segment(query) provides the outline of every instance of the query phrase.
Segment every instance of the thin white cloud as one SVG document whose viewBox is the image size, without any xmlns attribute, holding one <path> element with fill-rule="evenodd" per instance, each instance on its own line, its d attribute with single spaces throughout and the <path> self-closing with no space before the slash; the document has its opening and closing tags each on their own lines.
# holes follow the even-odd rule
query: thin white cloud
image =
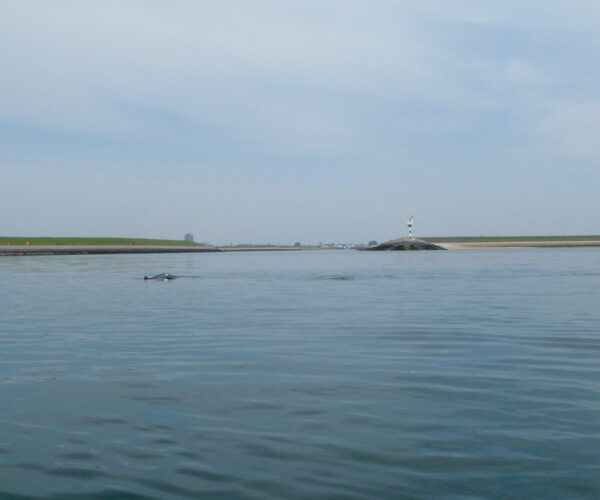
<svg viewBox="0 0 600 500">
<path fill-rule="evenodd" d="M 598 130 L 600 130 L 600 100 L 593 101 L 561 103 L 554 107 L 538 124 L 540 133 L 549 139 L 548 146 L 554 150 L 558 150 L 565 158 L 565 168 L 570 168 L 570 162 L 578 162 L 582 161 L 588 164 L 592 163 L 596 169 L 600 160 L 600 143 L 598 139 Z"/>
</svg>

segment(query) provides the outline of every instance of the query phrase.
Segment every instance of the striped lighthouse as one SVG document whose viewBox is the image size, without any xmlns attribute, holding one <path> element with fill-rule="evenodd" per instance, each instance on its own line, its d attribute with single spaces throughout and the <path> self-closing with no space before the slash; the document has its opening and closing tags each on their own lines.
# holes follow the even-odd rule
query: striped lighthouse
<svg viewBox="0 0 600 500">
<path fill-rule="evenodd" d="M 409 234 L 409 238 L 412 239 L 412 229 L 414 221 L 414 217 L 412 216 L 408 219 L 407 223 Z"/>
</svg>

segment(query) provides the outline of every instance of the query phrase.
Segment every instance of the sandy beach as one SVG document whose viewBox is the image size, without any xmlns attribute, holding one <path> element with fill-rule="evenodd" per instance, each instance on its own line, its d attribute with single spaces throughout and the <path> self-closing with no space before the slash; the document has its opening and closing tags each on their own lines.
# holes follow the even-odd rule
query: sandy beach
<svg viewBox="0 0 600 500">
<path fill-rule="evenodd" d="M 573 240 L 563 241 L 557 240 L 555 241 L 549 240 L 547 241 L 507 241 L 467 242 L 433 242 L 436 244 L 448 250 L 477 249 L 489 249 L 512 248 L 551 248 L 574 247 L 600 247 L 600 240 Z"/>
</svg>

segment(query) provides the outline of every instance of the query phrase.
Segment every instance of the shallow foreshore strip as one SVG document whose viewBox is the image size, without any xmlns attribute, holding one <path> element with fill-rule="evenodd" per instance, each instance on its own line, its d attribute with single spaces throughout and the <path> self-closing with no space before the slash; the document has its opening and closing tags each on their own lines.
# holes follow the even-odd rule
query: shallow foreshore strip
<svg viewBox="0 0 600 500">
<path fill-rule="evenodd" d="M 219 250 L 225 252 L 236 252 L 259 251 L 297 251 L 304 250 L 317 249 L 317 247 L 305 247 L 281 246 L 271 246 L 267 247 L 219 247 Z"/>
<path fill-rule="evenodd" d="M 92 255 L 115 254 L 137 254 L 160 253 L 191 253 L 214 252 L 221 252 L 222 250 L 216 247 L 170 246 L 134 245 L 127 246 L 115 245 L 50 245 L 46 246 L 38 245 L 4 245 L 0 247 L 0 256 L 25 256 L 48 255 Z"/>
<path fill-rule="evenodd" d="M 129 254 L 168 253 L 193 253 L 267 251 L 287 251 L 310 250 L 319 249 L 315 247 L 299 247 L 282 246 L 260 247 L 211 247 L 142 245 L 7 245 L 0 245 L 0 256 L 84 255 Z M 493 249 L 524 248 L 565 248 L 588 247 L 600 247 L 600 240 L 573 240 L 517 241 L 454 242 L 438 242 L 434 240 L 428 240 L 432 243 L 448 250 Z"/>
<path fill-rule="evenodd" d="M 600 247 L 600 240 L 567 240 L 563 241 L 559 240 L 531 241 L 500 241 L 470 242 L 436 242 L 432 240 L 435 244 L 449 250 L 470 249 L 491 249 L 514 248 L 560 248 L 583 247 Z"/>
</svg>

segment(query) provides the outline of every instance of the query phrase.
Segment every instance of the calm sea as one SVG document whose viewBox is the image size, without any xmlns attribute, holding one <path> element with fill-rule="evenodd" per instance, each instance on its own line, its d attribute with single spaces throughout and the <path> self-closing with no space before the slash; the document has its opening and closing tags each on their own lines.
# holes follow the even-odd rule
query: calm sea
<svg viewBox="0 0 600 500">
<path fill-rule="evenodd" d="M 215 498 L 478 498 L 596 498 L 600 497 L 600 251 L 596 249 L 523 249 L 396 253 L 325 251 L 96 256 L 0 257 L 0 499 Z M 183 277 L 169 282 L 143 281 L 143 275 L 169 272 Z"/>
</svg>

